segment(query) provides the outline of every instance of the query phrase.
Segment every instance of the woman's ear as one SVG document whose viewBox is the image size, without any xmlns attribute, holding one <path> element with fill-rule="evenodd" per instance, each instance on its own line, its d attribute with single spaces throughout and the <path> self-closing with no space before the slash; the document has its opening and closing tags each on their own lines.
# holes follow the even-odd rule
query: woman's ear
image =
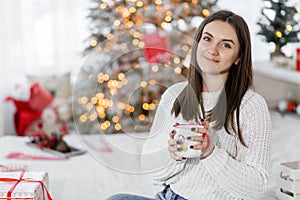
<svg viewBox="0 0 300 200">
<path fill-rule="evenodd" d="M 239 65 L 238 64 L 240 60 L 240 58 L 237 58 L 235 62 L 234 63 L 235 65 Z"/>
</svg>

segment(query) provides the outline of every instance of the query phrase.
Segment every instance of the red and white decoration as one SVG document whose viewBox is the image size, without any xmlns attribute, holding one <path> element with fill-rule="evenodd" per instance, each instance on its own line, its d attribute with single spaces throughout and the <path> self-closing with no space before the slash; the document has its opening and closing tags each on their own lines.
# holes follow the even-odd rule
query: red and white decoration
<svg viewBox="0 0 300 200">
<path fill-rule="evenodd" d="M 169 50 L 168 40 L 166 36 L 162 36 L 160 31 L 157 31 L 151 34 L 145 34 L 143 37 L 143 41 L 145 45 L 144 48 L 145 57 L 147 62 L 150 63 L 158 63 L 170 61 L 171 57 Z"/>
<path fill-rule="evenodd" d="M 52 198 L 47 188 L 48 188 L 49 182 L 48 173 L 44 172 L 29 172 L 21 171 L 19 172 L 0 172 L 0 199 L 12 199 L 16 200 L 20 199 L 37 200 L 52 200 Z"/>
<path fill-rule="evenodd" d="M 296 70 L 299 71 L 300 71 L 300 48 L 297 48 L 296 51 Z"/>
<path fill-rule="evenodd" d="M 39 127 L 40 129 L 40 124 L 42 124 L 43 131 L 49 134 L 55 132 L 59 132 L 64 131 L 64 135 L 67 128 L 68 123 L 70 120 L 72 115 L 71 111 L 71 107 L 68 102 L 64 99 L 55 98 L 37 82 L 34 82 L 30 88 L 30 94 L 28 100 L 22 100 L 9 96 L 6 99 L 6 101 L 11 101 L 15 104 L 16 110 L 14 116 L 14 121 L 16 132 L 18 136 L 29 135 L 34 134 Z"/>
</svg>

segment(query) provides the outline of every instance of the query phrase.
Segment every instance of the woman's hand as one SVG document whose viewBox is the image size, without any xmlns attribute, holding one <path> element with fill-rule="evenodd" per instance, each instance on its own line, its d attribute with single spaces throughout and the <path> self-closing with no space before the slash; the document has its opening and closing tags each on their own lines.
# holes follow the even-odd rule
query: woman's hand
<svg viewBox="0 0 300 200">
<path fill-rule="evenodd" d="M 181 151 L 181 145 L 180 145 L 182 141 L 180 140 L 175 140 L 174 137 L 176 133 L 176 131 L 174 130 L 169 133 L 170 139 L 168 141 L 168 145 L 169 145 L 168 149 L 172 158 L 177 161 L 185 160 L 187 158 L 183 157 L 180 157 L 176 155 L 176 152 Z"/>
<path fill-rule="evenodd" d="M 202 128 L 195 128 L 191 131 L 193 131 L 199 134 L 199 136 L 194 136 L 190 138 L 187 138 L 191 140 L 191 141 L 195 141 L 199 143 L 199 144 L 191 146 L 190 147 L 191 149 L 198 150 L 202 150 L 202 154 L 200 159 L 203 159 L 207 157 L 212 153 L 214 149 L 214 145 L 212 133 L 211 135 L 209 131 L 209 123 L 206 121 L 201 121 L 201 125 L 205 126 Z"/>
<path fill-rule="evenodd" d="M 189 140 L 194 141 L 198 144 L 190 146 L 188 147 L 191 149 L 200 151 L 201 149 L 202 153 L 200 159 L 203 159 L 207 157 L 212 153 L 214 149 L 213 136 L 210 132 L 209 127 L 209 123 L 206 121 L 201 121 L 200 124 L 204 126 L 202 127 L 197 128 L 193 128 L 190 130 L 198 134 L 198 136 L 187 137 L 186 139 Z M 168 145 L 169 145 L 168 149 L 172 158 L 177 161 L 180 161 L 186 159 L 185 157 L 181 157 L 176 154 L 178 152 L 182 151 L 181 146 L 182 140 L 177 140 L 173 138 L 176 134 L 176 130 L 173 130 L 173 131 L 169 133 L 170 138 L 168 141 Z"/>
</svg>

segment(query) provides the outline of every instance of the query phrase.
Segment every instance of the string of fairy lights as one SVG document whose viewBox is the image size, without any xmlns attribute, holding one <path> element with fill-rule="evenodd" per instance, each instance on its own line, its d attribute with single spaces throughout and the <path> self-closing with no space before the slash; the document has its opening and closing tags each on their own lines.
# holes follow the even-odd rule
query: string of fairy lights
<svg viewBox="0 0 300 200">
<path fill-rule="evenodd" d="M 287 31 L 287 33 L 285 34 L 292 32 L 293 30 L 293 26 L 290 24 L 286 24 L 285 27 L 285 31 Z M 281 37 L 282 39 L 283 35 L 282 31 L 278 30 L 276 30 L 275 33 L 276 37 L 280 39 Z"/>
<path fill-rule="evenodd" d="M 285 30 L 283 32 L 279 30 L 275 30 L 275 33 L 276 37 L 280 39 L 281 38 L 285 35 L 283 34 L 287 35 L 291 33 L 291 31 L 292 33 L 294 29 L 293 27 L 294 25 L 289 22 L 287 22 L 284 27 L 285 27 Z M 295 8 L 298 14 L 299 12 L 300 14 L 300 6 L 299 8 Z"/>
<path fill-rule="evenodd" d="M 82 96 L 77 99 L 77 103 L 82 107 L 86 108 L 86 112 L 82 113 L 79 117 L 79 122 L 84 123 L 88 121 L 94 122 L 98 120 L 101 128 L 104 131 L 113 129 L 114 132 L 118 132 L 122 130 L 122 123 L 119 121 L 125 116 L 131 116 L 135 111 L 140 110 L 144 110 L 138 112 L 137 118 L 140 122 L 133 126 L 133 130 L 138 130 L 140 124 L 146 123 L 147 125 L 150 117 L 148 113 L 155 110 L 159 101 L 159 97 L 158 95 L 153 98 L 148 98 L 146 92 L 140 97 L 141 103 L 137 105 L 135 103 L 131 104 L 128 102 L 128 98 L 123 98 L 117 95 L 122 89 L 131 91 L 133 89 L 129 88 L 123 89 L 128 84 L 128 80 L 125 74 L 121 72 L 117 75 L 118 78 L 116 79 L 108 74 L 100 72 L 97 76 L 98 76 L 98 83 L 106 89 L 102 89 L 108 92 L 106 95 L 105 92 L 99 92 L 95 94 L 95 96 L 90 97 L 86 96 Z M 135 87 L 141 88 L 141 90 L 146 90 L 150 87 L 154 87 L 158 85 L 157 80 L 153 79 L 148 80 L 140 80 L 140 82 L 137 82 Z M 153 65 L 150 72 L 156 74 L 161 72 L 161 67 L 157 65 Z M 171 69 L 175 74 L 180 75 L 182 74 L 182 70 L 178 67 L 174 68 L 176 69 Z M 119 110 L 110 117 L 106 116 L 110 111 L 115 109 L 116 108 Z M 164 65 L 163 68 L 171 68 L 169 63 Z M 112 96 L 116 96 L 116 101 L 112 100 Z M 177 62 L 178 58 L 175 58 L 172 60 Z M 178 77 L 177 81 L 181 79 Z M 136 108 L 140 106 L 140 109 Z"/>
<path fill-rule="evenodd" d="M 104 93 L 100 92 L 93 97 L 89 99 L 88 97 L 84 96 L 79 98 L 78 101 L 79 104 L 86 107 L 90 111 L 95 108 L 95 111 L 90 114 L 86 112 L 80 116 L 80 122 L 84 122 L 88 120 L 94 121 L 99 118 L 104 119 L 106 118 L 107 109 L 112 109 L 114 105 L 114 101 L 106 97 Z M 123 73 L 119 73 L 120 80 L 109 80 L 109 78 L 105 80 L 101 78 L 99 80 L 100 84 L 107 80 L 107 86 L 111 95 L 116 95 L 118 90 L 122 89 L 123 85 L 127 85 L 127 80 Z M 101 129 L 106 130 L 114 123 L 114 129 L 118 131 L 122 129 L 122 125 L 119 123 L 120 117 L 120 112 L 112 117 L 111 122 L 110 120 L 106 120 L 100 123 Z M 120 111 L 125 112 L 125 114 L 129 115 L 135 111 L 135 107 L 127 103 L 120 101 L 116 102 L 116 106 Z M 151 103 L 144 102 L 142 105 L 142 109 L 146 111 L 155 110 L 157 102 L 157 99 L 152 99 Z M 140 82 L 140 87 L 146 88 L 148 84 L 153 85 L 157 84 L 155 80 L 150 80 L 149 82 L 143 81 Z M 138 119 L 143 122 L 147 117 L 143 114 L 139 114 Z M 100 76 L 107 77 L 107 74 L 100 73 Z"/>
<path fill-rule="evenodd" d="M 112 23 L 113 24 L 112 29 L 119 33 L 130 29 L 134 32 L 133 35 L 136 38 L 131 42 L 143 49 L 143 44 L 140 40 L 143 34 L 134 30 L 138 29 L 146 23 L 150 23 L 158 27 L 169 30 L 177 26 L 182 27 L 186 26 L 186 23 L 190 24 L 192 19 L 199 20 L 210 15 L 210 11 L 206 8 L 201 6 L 201 1 L 197 0 L 185 1 L 166 1 L 160 0 L 150 1 L 124 0 L 120 0 L 114 1 L 111 0 L 107 1 L 101 1 L 99 4 L 100 12 L 109 12 L 112 17 L 115 18 Z M 100 42 L 96 39 L 91 39 L 89 42 L 90 47 L 95 48 L 98 44 Z M 104 34 L 107 40 L 115 39 L 113 32 L 108 32 Z"/>
</svg>

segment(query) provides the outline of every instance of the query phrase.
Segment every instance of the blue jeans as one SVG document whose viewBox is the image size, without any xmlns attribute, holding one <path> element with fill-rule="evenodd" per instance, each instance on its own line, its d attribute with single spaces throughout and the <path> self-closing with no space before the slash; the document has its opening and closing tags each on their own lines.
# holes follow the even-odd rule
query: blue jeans
<svg viewBox="0 0 300 200">
<path fill-rule="evenodd" d="M 173 192 L 169 186 L 165 186 L 167 187 L 162 191 L 156 194 L 155 199 L 151 198 L 134 195 L 128 194 L 118 194 L 111 196 L 107 199 L 105 200 L 186 200 L 186 199 L 180 196 Z"/>
</svg>

